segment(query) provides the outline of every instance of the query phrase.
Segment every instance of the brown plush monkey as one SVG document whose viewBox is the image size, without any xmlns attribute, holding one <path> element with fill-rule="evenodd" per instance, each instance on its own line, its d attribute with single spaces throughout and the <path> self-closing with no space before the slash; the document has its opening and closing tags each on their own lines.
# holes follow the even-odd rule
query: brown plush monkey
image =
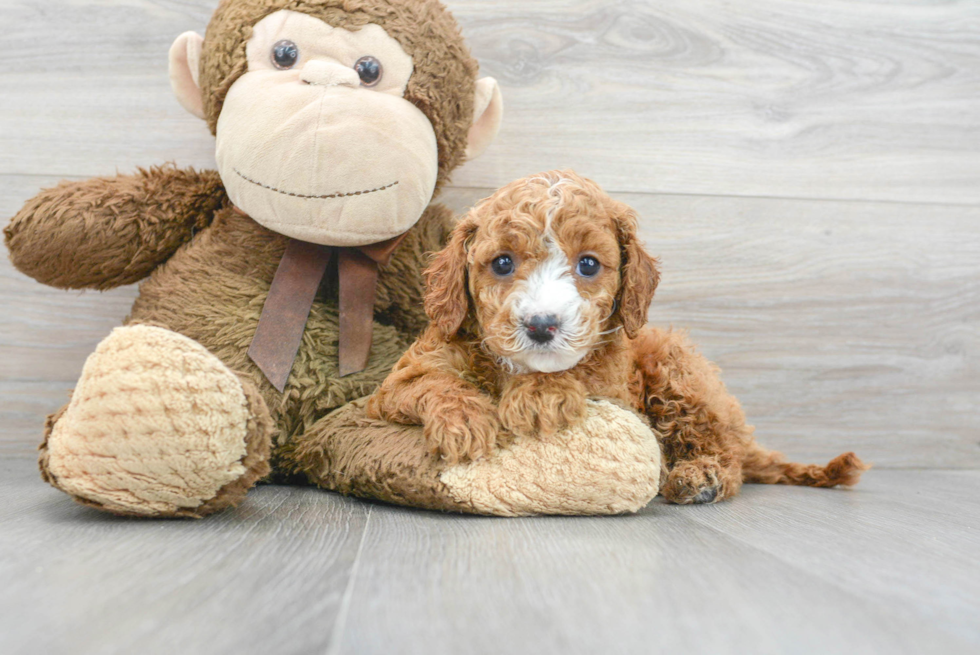
<svg viewBox="0 0 980 655">
<path fill-rule="evenodd" d="M 423 254 L 440 248 L 452 220 L 449 210 L 430 201 L 455 167 L 478 154 L 492 141 L 501 120 L 501 98 L 493 79 L 481 79 L 452 17 L 437 0 L 222 0 L 203 38 L 187 32 L 171 48 L 171 79 L 179 101 L 207 122 L 216 136 L 218 171 L 197 172 L 164 166 L 129 175 L 64 183 L 31 199 L 3 232 L 15 267 L 38 280 L 56 287 L 105 289 L 144 280 L 125 327 L 115 329 L 88 360 L 70 403 L 49 419 L 40 458 L 42 477 L 84 504 L 118 514 L 148 516 L 202 516 L 238 502 L 256 481 L 277 474 L 359 492 L 329 477 L 339 470 L 324 448 L 347 404 L 372 392 L 425 323 L 422 301 Z"/>
</svg>

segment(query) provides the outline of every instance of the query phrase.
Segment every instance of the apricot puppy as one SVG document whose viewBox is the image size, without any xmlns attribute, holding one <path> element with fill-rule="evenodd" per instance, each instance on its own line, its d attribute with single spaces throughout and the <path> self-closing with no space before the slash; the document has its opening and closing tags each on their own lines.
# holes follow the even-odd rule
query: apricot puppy
<svg viewBox="0 0 980 655">
<path fill-rule="evenodd" d="M 530 437 L 578 424 L 584 417 L 587 397 L 617 400 L 646 415 L 660 436 L 667 476 L 662 492 L 669 501 L 680 503 L 714 502 L 737 494 L 743 481 L 828 486 L 855 483 L 866 466 L 852 453 L 843 454 L 825 467 L 789 463 L 756 443 L 737 400 L 725 391 L 716 367 L 699 355 L 681 334 L 644 326 L 659 278 L 657 260 L 645 252 L 637 237 L 637 218 L 632 209 L 608 196 L 594 183 L 566 170 L 548 172 L 513 182 L 478 204 L 457 224 L 447 247 L 437 255 L 428 270 L 425 309 L 431 322 L 368 403 L 368 414 L 394 422 L 423 425 L 425 437 L 433 453 L 452 463 L 488 456 L 506 435 Z"/>
</svg>

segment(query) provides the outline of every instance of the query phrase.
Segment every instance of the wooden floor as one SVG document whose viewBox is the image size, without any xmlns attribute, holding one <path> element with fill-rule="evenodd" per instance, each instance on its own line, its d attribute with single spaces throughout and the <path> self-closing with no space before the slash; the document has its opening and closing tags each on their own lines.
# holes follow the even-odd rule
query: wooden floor
<svg viewBox="0 0 980 655">
<path fill-rule="evenodd" d="M 719 363 L 763 442 L 801 460 L 822 461 L 850 448 L 877 465 L 854 491 L 752 487 L 735 501 L 707 507 L 672 507 L 656 501 L 637 516 L 594 519 L 480 519 L 392 508 L 303 488 L 262 487 L 239 508 L 199 522 L 123 521 L 81 508 L 39 481 L 32 458 L 45 416 L 63 404 L 89 353 L 128 312 L 137 288 L 71 294 L 40 286 L 0 259 L 0 654 L 118 653 L 423 653 L 430 655 L 477 653 L 980 653 L 980 189 L 980 3 L 970 1 L 784 0 L 447 0 L 485 74 L 499 79 L 506 106 L 502 133 L 483 157 L 460 168 L 442 199 L 459 212 L 515 177 L 553 168 L 574 168 L 638 210 L 646 246 L 662 260 L 663 278 L 649 318 L 688 330 L 707 356 Z M 180 108 L 169 90 L 165 53 L 183 30 L 203 30 L 217 0 L 4 0 L 0 10 L 0 225 L 43 186 L 171 161 L 183 166 L 214 168 L 214 141 L 203 124 Z"/>
<path fill-rule="evenodd" d="M 203 521 L 135 521 L 114 518 L 76 505 L 38 480 L 29 459 L 0 459 L 0 653 L 123 653 L 359 653 L 493 654 L 584 653 L 976 653 L 980 647 L 980 471 L 876 471 L 860 487 L 847 491 L 749 486 L 737 500 L 712 506 L 678 507 L 655 502 L 635 517 L 500 519 L 454 516 L 367 503 L 308 488 L 262 487 L 237 509 Z"/>
</svg>

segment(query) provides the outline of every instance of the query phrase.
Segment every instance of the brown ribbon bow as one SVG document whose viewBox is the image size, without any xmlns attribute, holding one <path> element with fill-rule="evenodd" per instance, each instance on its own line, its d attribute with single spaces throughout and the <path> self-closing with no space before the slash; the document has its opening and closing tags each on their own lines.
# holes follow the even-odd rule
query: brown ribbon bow
<svg viewBox="0 0 980 655">
<path fill-rule="evenodd" d="M 385 241 L 360 247 L 336 247 L 319 245 L 290 238 L 271 285 L 248 354 L 277 390 L 283 392 L 301 342 L 307 320 L 317 292 L 328 265 L 336 252 L 338 260 L 339 294 L 339 372 L 342 377 L 366 369 L 372 340 L 373 310 L 379 266 L 386 265 L 397 247 L 405 237 L 406 233 Z"/>
</svg>

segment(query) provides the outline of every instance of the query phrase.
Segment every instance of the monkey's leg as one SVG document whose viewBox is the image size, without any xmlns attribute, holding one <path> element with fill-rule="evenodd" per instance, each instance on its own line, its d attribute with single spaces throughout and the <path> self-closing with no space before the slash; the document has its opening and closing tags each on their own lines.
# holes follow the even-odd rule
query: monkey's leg
<svg viewBox="0 0 980 655">
<path fill-rule="evenodd" d="M 199 517 L 238 503 L 257 480 L 268 474 L 273 423 L 265 403 L 252 383 L 239 377 L 200 344 L 180 334 L 157 327 L 137 325 L 116 328 L 89 357 L 69 404 L 49 419 L 39 461 L 42 478 L 83 504 L 116 514 L 151 517 Z"/>
<path fill-rule="evenodd" d="M 443 462 L 430 454 L 420 426 L 402 425 L 368 417 L 366 409 L 368 397 L 348 403 L 319 420 L 302 433 L 291 438 L 277 453 L 277 468 L 304 477 L 312 484 L 341 493 L 378 499 L 394 503 L 439 510 L 473 511 L 455 500 L 440 476 L 445 467 Z"/>
<path fill-rule="evenodd" d="M 694 350 L 682 334 L 646 327 L 633 342 L 636 367 L 631 387 L 637 408 L 646 414 L 661 437 L 667 476 L 661 492 L 668 501 L 680 504 L 717 502 L 738 494 L 742 483 L 742 462 L 745 445 L 751 441 L 752 427 L 746 425 L 744 415 L 736 399 L 727 392 L 720 379 L 718 369 Z"/>
<path fill-rule="evenodd" d="M 661 470 L 659 445 L 649 427 L 631 411 L 607 401 L 588 401 L 587 416 L 580 426 L 517 441 L 485 458 L 452 467 L 430 453 L 421 426 L 404 425 L 368 418 L 365 398 L 348 403 L 315 423 L 302 434 L 294 437 L 276 453 L 284 470 L 305 476 L 310 482 L 330 490 L 416 507 L 490 515 L 517 516 L 540 514 L 614 514 L 638 511 L 657 494 Z"/>
</svg>

